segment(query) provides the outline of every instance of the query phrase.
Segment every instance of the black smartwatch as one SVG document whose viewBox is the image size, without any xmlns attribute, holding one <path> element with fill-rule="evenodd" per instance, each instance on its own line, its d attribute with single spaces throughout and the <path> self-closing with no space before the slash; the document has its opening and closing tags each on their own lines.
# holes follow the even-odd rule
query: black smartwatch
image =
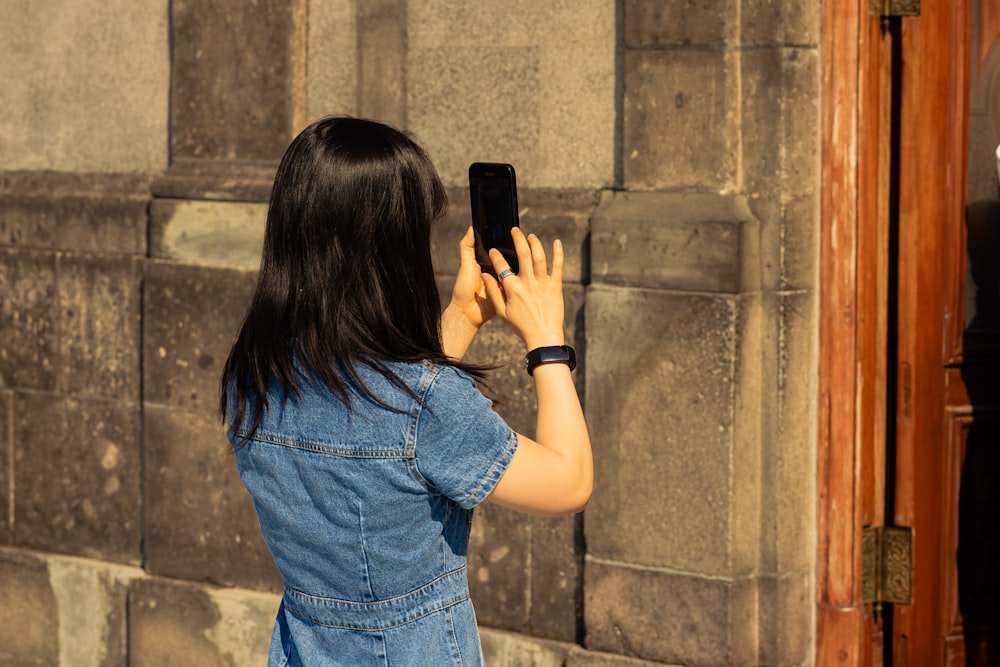
<svg viewBox="0 0 1000 667">
<path fill-rule="evenodd" d="M 551 363 L 566 363 L 572 371 L 576 366 L 576 358 L 575 351 L 572 347 L 565 345 L 560 346 L 548 346 L 536 348 L 529 351 L 525 358 L 525 367 L 529 375 L 532 375 L 536 367 L 542 364 Z"/>
</svg>

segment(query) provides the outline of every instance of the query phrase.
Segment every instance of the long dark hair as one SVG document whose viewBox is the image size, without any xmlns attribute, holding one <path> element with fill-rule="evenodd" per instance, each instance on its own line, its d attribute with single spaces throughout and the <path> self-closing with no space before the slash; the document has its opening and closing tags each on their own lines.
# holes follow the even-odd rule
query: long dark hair
<svg viewBox="0 0 1000 667">
<path fill-rule="evenodd" d="M 384 405 L 383 401 L 368 390 L 355 371 L 358 364 L 371 366 L 403 390 L 408 391 L 387 363 L 428 360 L 459 366 L 479 376 L 480 370 L 446 358 L 440 340 L 441 304 L 435 281 L 430 248 L 431 226 L 447 209 L 447 195 L 428 155 L 407 135 L 382 123 L 348 117 L 328 117 L 312 123 L 292 141 L 279 165 L 270 198 L 260 269 L 255 291 L 224 368 L 221 381 L 220 410 L 224 420 L 229 415 L 231 436 L 254 434 L 268 405 L 267 387 L 276 380 L 285 397 L 299 394 L 303 371 L 323 383 L 336 397 L 350 403 L 349 388 L 353 384 Z M 250 407 L 250 429 L 243 428 Z"/>
</svg>

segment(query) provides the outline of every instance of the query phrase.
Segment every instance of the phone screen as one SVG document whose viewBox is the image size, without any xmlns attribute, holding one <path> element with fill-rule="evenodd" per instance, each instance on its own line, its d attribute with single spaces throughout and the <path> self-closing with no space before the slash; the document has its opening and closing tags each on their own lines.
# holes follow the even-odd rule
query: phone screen
<svg viewBox="0 0 1000 667">
<path fill-rule="evenodd" d="M 519 225 L 515 175 L 514 168 L 510 164 L 474 163 L 469 167 L 471 205 L 477 260 L 483 270 L 495 275 L 488 253 L 490 248 L 499 248 L 513 271 L 517 273 L 519 269 L 511 235 L 511 228 Z"/>
</svg>

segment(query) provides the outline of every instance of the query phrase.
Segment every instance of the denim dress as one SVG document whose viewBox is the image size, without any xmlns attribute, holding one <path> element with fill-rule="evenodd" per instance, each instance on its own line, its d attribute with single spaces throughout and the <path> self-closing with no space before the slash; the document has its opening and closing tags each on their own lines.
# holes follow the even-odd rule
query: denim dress
<svg viewBox="0 0 1000 667">
<path fill-rule="evenodd" d="M 271 391 L 262 422 L 252 439 L 233 442 L 239 474 L 251 495 L 266 543 L 283 578 L 284 590 L 271 642 L 268 666 L 464 666 L 484 664 L 475 617 L 468 590 L 466 558 L 473 508 L 489 495 L 508 466 L 517 446 L 517 437 L 465 373 L 453 368 L 425 362 L 390 366 L 421 400 L 416 400 L 370 369 L 358 368 L 364 384 L 394 411 L 356 390 L 348 407 L 317 382 L 305 382 L 300 395 L 283 398 L 279 388 Z"/>
</svg>

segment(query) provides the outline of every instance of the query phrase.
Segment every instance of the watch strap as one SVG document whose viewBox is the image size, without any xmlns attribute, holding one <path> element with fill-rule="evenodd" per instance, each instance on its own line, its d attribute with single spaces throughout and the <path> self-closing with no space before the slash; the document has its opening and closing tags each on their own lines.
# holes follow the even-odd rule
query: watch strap
<svg viewBox="0 0 1000 667">
<path fill-rule="evenodd" d="M 576 366 L 576 356 L 574 348 L 566 345 L 559 346 L 547 346 L 535 348 L 528 352 L 525 358 L 525 368 L 529 375 L 533 375 L 535 368 L 540 365 L 548 363 L 566 363 L 572 371 Z"/>
</svg>

